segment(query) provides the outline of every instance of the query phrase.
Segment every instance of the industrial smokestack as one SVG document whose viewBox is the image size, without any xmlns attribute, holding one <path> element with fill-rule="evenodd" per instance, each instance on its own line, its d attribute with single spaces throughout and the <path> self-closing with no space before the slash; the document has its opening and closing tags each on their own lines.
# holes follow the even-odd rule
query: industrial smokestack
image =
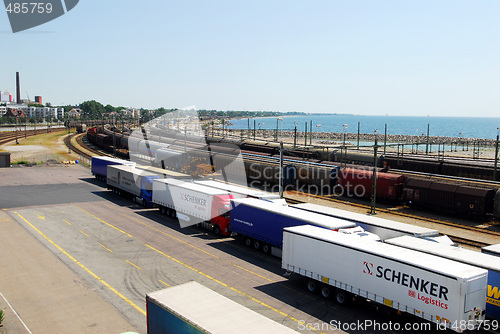
<svg viewBox="0 0 500 334">
<path fill-rule="evenodd" d="M 17 104 L 21 104 L 21 100 L 20 85 L 19 72 L 16 72 L 16 80 L 17 96 Z"/>
</svg>

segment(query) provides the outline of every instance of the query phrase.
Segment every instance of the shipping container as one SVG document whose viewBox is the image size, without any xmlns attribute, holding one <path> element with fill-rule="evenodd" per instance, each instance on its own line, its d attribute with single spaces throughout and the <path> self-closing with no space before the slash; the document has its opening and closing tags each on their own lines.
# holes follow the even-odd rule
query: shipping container
<svg viewBox="0 0 500 334">
<path fill-rule="evenodd" d="M 283 240 L 283 228 L 293 226 L 309 224 L 333 230 L 356 227 L 355 223 L 345 220 L 318 214 L 291 207 L 250 198 L 245 199 L 231 200 L 231 230 L 244 237 L 246 246 L 252 246 L 257 250 L 261 250 L 265 253 L 270 253 L 276 256 L 280 257 Z"/>
<path fill-rule="evenodd" d="M 188 182 L 172 179 L 155 179 L 153 183 L 153 203 L 159 206 L 162 213 L 178 218 L 181 227 L 186 227 L 196 224 L 200 224 L 204 227 L 214 231 L 215 234 L 230 235 L 229 224 L 230 199 L 234 198 L 226 191 Z"/>
<path fill-rule="evenodd" d="M 313 292 L 321 287 L 321 294 L 326 297 L 335 294 L 335 298 L 338 303 L 345 303 L 355 296 L 372 301 L 393 309 L 411 314 L 460 332 L 468 328 L 458 327 L 464 324 L 476 328 L 485 317 L 487 278 L 488 274 L 486 270 L 458 262 L 376 241 L 369 241 L 332 231 L 328 231 L 317 227 L 304 225 L 284 229 L 282 268 L 302 276 L 307 280 L 307 288 Z"/>
<path fill-rule="evenodd" d="M 466 249 L 456 246 L 448 246 L 408 236 L 404 236 L 386 240 L 386 242 L 390 244 L 423 252 L 464 263 L 484 269 L 488 271 L 488 281 L 486 305 L 486 316 L 500 321 L 500 258 L 490 255 Z"/>
<path fill-rule="evenodd" d="M 147 322 L 147 334 L 178 334 L 182 333 L 223 334 L 245 334 L 268 333 L 278 334 L 285 333 L 298 333 L 293 330 L 241 305 L 234 301 L 196 282 L 192 281 L 187 283 L 171 287 L 158 291 L 146 294 Z"/>
<path fill-rule="evenodd" d="M 393 238 L 405 235 L 409 235 L 421 238 L 430 237 L 435 237 L 439 236 L 439 231 L 437 230 L 389 220 L 368 215 L 352 212 L 331 207 L 328 207 L 310 203 L 301 203 L 290 206 L 311 212 L 312 212 L 350 221 L 361 227 L 366 231 L 373 233 L 379 236 L 381 240 L 385 240 L 389 238 Z"/>
<path fill-rule="evenodd" d="M 91 172 L 98 180 L 106 181 L 107 173 L 107 165 L 122 165 L 134 167 L 137 166 L 135 162 L 104 156 L 92 156 L 91 161 Z"/>
</svg>

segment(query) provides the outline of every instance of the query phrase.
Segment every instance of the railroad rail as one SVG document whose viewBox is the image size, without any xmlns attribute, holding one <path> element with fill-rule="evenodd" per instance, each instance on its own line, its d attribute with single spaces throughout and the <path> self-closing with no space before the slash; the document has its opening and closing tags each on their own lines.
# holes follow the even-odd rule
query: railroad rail
<svg viewBox="0 0 500 334">
<path fill-rule="evenodd" d="M 490 230 L 486 231 L 482 228 L 453 222 L 449 221 L 414 215 L 409 213 L 401 212 L 389 209 L 377 207 L 377 211 L 391 215 L 403 217 L 445 226 L 451 227 L 455 229 L 459 229 L 465 232 L 473 231 L 489 237 L 493 236 L 497 236 L 500 241 L 500 231 L 492 231 Z M 482 247 L 488 245 L 488 243 L 470 239 L 454 234 L 446 234 L 455 242 L 473 247 Z M 346 204 L 345 200 L 343 200 L 336 198 L 308 194 L 307 196 L 334 203 L 339 203 Z M 368 212 L 371 208 L 369 205 L 350 202 L 348 205 L 364 209 Z M 296 204 L 303 203 L 305 202 L 290 197 L 284 196 L 288 204 Z M 495 224 L 490 226 L 496 226 Z"/>
<path fill-rule="evenodd" d="M 24 131 L 18 131 L 17 136 L 15 132 L 1 132 L 0 135 L 0 145 L 6 144 L 7 143 L 16 139 L 16 137 L 19 139 L 25 138 Z M 26 137 L 31 136 L 47 133 L 47 129 L 40 129 L 38 130 L 27 130 L 26 133 Z"/>
<path fill-rule="evenodd" d="M 483 229 L 472 226 L 420 216 L 413 215 L 408 213 L 400 212 L 384 208 L 377 207 L 377 211 L 391 215 L 414 219 L 421 221 L 442 225 L 462 230 L 474 231 L 488 236 L 495 235 L 500 239 L 500 232 L 494 231 L 486 231 Z M 80 155 L 90 158 L 90 155 L 71 143 L 71 138 L 74 136 L 79 135 L 76 139 L 77 143 L 89 151 L 96 154 L 94 155 L 101 155 L 112 156 L 99 150 L 93 149 L 82 141 L 83 134 L 74 134 L 65 138 L 66 145 Z M 455 242 L 473 247 L 482 247 L 489 244 L 480 241 L 469 239 L 456 235 L 452 235 L 446 234 Z M 324 196 L 320 196 L 308 194 L 308 196 L 331 202 L 346 204 L 346 201 L 341 199 Z M 365 204 L 350 202 L 349 205 L 365 209 L 369 212 L 370 206 Z M 295 204 L 302 203 L 304 202 L 287 196 L 285 196 L 286 201 L 290 204 Z M 271 159 L 264 158 L 263 160 L 271 161 Z"/>
</svg>

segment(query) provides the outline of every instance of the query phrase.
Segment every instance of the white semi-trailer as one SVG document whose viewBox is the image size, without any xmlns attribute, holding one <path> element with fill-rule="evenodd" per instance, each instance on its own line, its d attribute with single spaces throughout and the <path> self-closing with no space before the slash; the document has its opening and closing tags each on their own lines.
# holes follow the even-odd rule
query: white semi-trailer
<svg viewBox="0 0 500 334">
<path fill-rule="evenodd" d="M 146 206 L 152 206 L 152 184 L 153 180 L 161 177 L 157 174 L 129 166 L 121 165 L 107 165 L 107 188 L 113 191 L 114 193 L 131 197 L 136 201 Z"/>
<path fill-rule="evenodd" d="M 341 304 L 351 300 L 356 296 L 367 299 L 397 310 L 409 313 L 459 332 L 478 327 L 485 317 L 487 276 L 487 271 L 473 266 L 380 242 L 366 240 L 312 226 L 303 225 L 284 229 L 282 267 L 288 271 L 304 276 L 307 280 L 307 287 L 311 292 L 321 288 L 321 294 L 325 297 L 335 294 L 336 301 Z"/>
<path fill-rule="evenodd" d="M 198 224 L 213 231 L 217 234 L 230 235 L 229 224 L 230 199 L 234 198 L 227 191 L 213 188 L 189 182 L 172 179 L 155 179 L 153 182 L 153 189 L 152 202 L 158 206 L 163 213 L 180 219 L 179 221 L 182 227 Z"/>
</svg>

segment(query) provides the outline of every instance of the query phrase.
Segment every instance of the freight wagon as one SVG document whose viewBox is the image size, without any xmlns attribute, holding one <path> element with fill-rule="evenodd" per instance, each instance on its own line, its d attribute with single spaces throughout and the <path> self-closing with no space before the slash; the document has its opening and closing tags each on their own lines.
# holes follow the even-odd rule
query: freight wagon
<svg viewBox="0 0 500 334">
<path fill-rule="evenodd" d="M 117 165 L 109 165 L 107 168 L 107 188 L 119 195 L 129 197 L 145 206 L 152 206 L 152 181 L 161 177 L 159 175 L 129 166 Z"/>
<path fill-rule="evenodd" d="M 373 171 L 361 170 L 349 168 L 344 168 L 339 173 L 338 182 L 338 186 L 343 195 L 365 198 L 370 198 L 372 193 L 372 187 Z M 405 176 L 397 174 L 378 172 L 376 175 L 376 195 L 378 199 L 383 199 L 393 201 L 399 201 L 401 198 Z"/>
<path fill-rule="evenodd" d="M 420 179 L 409 178 L 404 186 L 403 201 L 409 205 L 414 207 L 431 209 L 451 213 L 476 215 L 477 216 L 484 216 L 489 213 L 493 213 L 493 200 L 495 196 L 495 190 L 460 185 L 456 184 Z"/>
<path fill-rule="evenodd" d="M 171 179 L 155 179 L 153 182 L 153 191 L 152 202 L 158 206 L 161 212 L 178 219 L 181 227 L 185 227 L 196 224 L 199 224 L 203 227 L 214 231 L 215 234 L 230 235 L 229 220 L 230 200 L 234 197 L 225 190 L 216 189 L 194 183 Z"/>
<path fill-rule="evenodd" d="M 181 333 L 202 334 L 230 334 L 237 333 L 242 334 L 271 333 L 275 334 L 298 333 L 280 324 L 235 302 L 196 282 L 192 281 L 187 283 L 157 291 L 146 295 L 147 320 L 147 334 L 177 334 Z"/>
<path fill-rule="evenodd" d="M 102 181 L 106 181 L 107 175 L 107 165 L 122 165 L 134 167 L 136 166 L 136 163 L 134 162 L 124 160 L 110 157 L 102 156 L 92 156 L 91 161 L 91 172 L 97 179 Z"/>
<path fill-rule="evenodd" d="M 487 271 L 473 266 L 380 242 L 369 241 L 312 226 L 297 226 L 284 229 L 282 268 L 307 278 L 307 289 L 313 292 L 320 288 L 323 296 L 328 297 L 334 294 L 337 302 L 343 304 L 352 300 L 354 296 L 370 300 L 390 308 L 411 314 L 460 332 L 469 327 L 476 328 L 485 318 Z"/>
<path fill-rule="evenodd" d="M 500 258 L 490 255 L 481 253 L 455 246 L 450 246 L 434 243 L 429 241 L 407 236 L 403 236 L 385 241 L 390 244 L 423 252 L 464 263 L 487 270 L 488 272 L 488 281 L 486 305 L 486 316 L 500 320 Z"/>
<path fill-rule="evenodd" d="M 290 206 L 300 209 L 341 219 L 352 222 L 361 227 L 366 231 L 373 233 L 379 236 L 381 240 L 398 237 L 398 236 L 409 235 L 421 238 L 430 238 L 434 239 L 439 237 L 439 231 L 437 230 L 389 220 L 362 214 L 339 209 L 310 203 L 301 203 L 292 205 Z"/>
<path fill-rule="evenodd" d="M 230 225 L 232 231 L 244 237 L 246 246 L 249 247 L 253 246 L 257 250 L 261 249 L 264 253 L 268 253 L 280 257 L 283 240 L 283 228 L 293 226 L 308 224 L 319 226 L 326 229 L 338 230 L 355 227 L 355 223 L 344 220 L 302 210 L 288 206 L 284 206 L 251 198 L 244 199 L 232 200 L 231 205 Z"/>
</svg>

